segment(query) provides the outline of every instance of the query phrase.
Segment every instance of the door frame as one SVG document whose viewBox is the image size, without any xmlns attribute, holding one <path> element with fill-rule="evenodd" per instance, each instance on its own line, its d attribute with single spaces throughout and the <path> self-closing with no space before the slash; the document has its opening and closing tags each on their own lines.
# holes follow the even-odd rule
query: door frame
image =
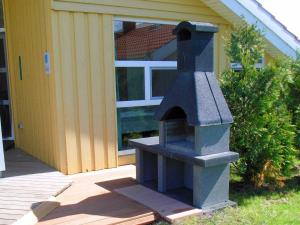
<svg viewBox="0 0 300 225">
<path fill-rule="evenodd" d="M 2 176 L 2 172 L 6 170 L 5 165 L 4 154 L 3 143 L 2 136 L 1 123 L 1 119 L 0 122 L 0 179 Z"/>
</svg>

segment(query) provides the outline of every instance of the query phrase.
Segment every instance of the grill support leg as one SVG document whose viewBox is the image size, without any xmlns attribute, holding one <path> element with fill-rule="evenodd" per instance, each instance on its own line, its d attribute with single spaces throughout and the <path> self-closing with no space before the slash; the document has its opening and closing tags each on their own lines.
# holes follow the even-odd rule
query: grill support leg
<svg viewBox="0 0 300 225">
<path fill-rule="evenodd" d="M 166 158 L 164 156 L 160 155 L 158 155 L 158 191 L 161 192 L 165 192 L 166 190 L 166 178 L 167 180 L 166 173 Z"/>
</svg>

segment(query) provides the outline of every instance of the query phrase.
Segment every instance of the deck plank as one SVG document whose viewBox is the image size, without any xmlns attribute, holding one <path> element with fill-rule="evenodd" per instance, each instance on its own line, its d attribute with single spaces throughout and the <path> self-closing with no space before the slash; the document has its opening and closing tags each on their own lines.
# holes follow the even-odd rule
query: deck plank
<svg viewBox="0 0 300 225">
<path fill-rule="evenodd" d="M 61 205 L 50 213 L 40 221 L 37 225 L 78 225 L 85 224 L 94 225 L 98 224 L 105 225 L 120 224 L 129 225 L 150 223 L 156 220 L 158 216 L 154 211 L 143 205 L 115 192 L 114 189 L 136 185 L 135 176 L 135 166 L 126 166 L 119 168 L 88 173 L 83 175 L 73 176 L 72 175 L 73 183 L 71 187 L 57 197 L 57 199 Z"/>
<path fill-rule="evenodd" d="M 1 219 L 0 217 L 0 225 L 4 225 L 11 224 L 16 221 L 13 219 Z"/>
<path fill-rule="evenodd" d="M 3 174 L 4 178 L 0 178 L 0 224 L 4 224 L 6 225 L 14 223 L 30 212 L 42 203 L 47 201 L 52 196 L 56 196 L 71 185 L 72 181 L 70 178 L 44 164 L 38 160 L 28 155 L 17 149 L 13 149 L 5 153 L 6 170 Z"/>
</svg>

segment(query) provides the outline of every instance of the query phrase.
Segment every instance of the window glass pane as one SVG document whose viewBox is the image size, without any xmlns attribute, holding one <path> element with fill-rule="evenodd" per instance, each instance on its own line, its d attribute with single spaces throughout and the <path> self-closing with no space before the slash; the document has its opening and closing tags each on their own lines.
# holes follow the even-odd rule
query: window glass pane
<svg viewBox="0 0 300 225">
<path fill-rule="evenodd" d="M 121 21 L 115 21 L 114 26 L 115 44 L 116 48 L 115 52 L 116 60 L 134 60 L 157 61 L 164 61 L 166 60 L 173 61 L 177 59 L 177 53 L 176 36 L 172 34 L 172 31 L 175 27 L 175 25 L 171 25 L 159 24 L 135 22 Z"/>
<path fill-rule="evenodd" d="M 8 100 L 8 94 L 7 81 L 7 77 L 5 73 L 0 73 L 0 100 Z"/>
<path fill-rule="evenodd" d="M 163 97 L 166 93 L 172 83 L 174 82 L 177 75 L 177 70 L 175 69 L 152 69 L 152 97 Z"/>
<path fill-rule="evenodd" d="M 144 68 L 140 67 L 119 67 L 117 68 L 116 69 L 116 89 L 117 101 L 142 100 L 145 98 L 144 83 Z"/>
<path fill-rule="evenodd" d="M 2 134 L 3 138 L 10 137 L 11 135 L 11 130 L 10 117 L 9 106 L 7 105 L 0 105 L 0 113 L 2 129 Z"/>
<path fill-rule="evenodd" d="M 5 62 L 5 52 L 4 43 L 4 39 L 2 35 L 4 34 L 0 34 L 0 68 L 4 68 L 6 67 Z"/>
<path fill-rule="evenodd" d="M 121 108 L 117 109 L 118 121 L 118 142 L 119 150 L 125 150 L 129 148 L 128 141 L 130 139 L 141 138 L 145 137 L 158 136 L 158 121 L 154 119 L 155 110 L 157 106 L 148 106 L 146 107 L 139 107 Z"/>
</svg>

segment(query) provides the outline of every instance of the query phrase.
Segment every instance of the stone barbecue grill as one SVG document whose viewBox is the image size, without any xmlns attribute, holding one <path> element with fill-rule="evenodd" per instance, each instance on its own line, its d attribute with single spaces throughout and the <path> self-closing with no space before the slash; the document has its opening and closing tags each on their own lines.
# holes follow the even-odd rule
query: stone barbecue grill
<svg viewBox="0 0 300 225">
<path fill-rule="evenodd" d="M 177 35 L 178 61 L 178 76 L 170 89 L 165 96 L 156 113 L 156 117 L 160 122 L 159 137 L 145 138 L 129 141 L 136 149 L 137 179 L 139 183 L 151 186 L 161 192 L 171 193 L 173 191 L 180 199 L 180 190 L 190 190 L 192 198 L 192 204 L 196 207 L 209 211 L 235 204 L 229 200 L 229 163 L 238 159 L 238 154 L 229 150 L 229 143 L 230 125 L 233 119 L 213 71 L 213 41 L 214 33 L 218 31 L 217 27 L 206 25 L 194 25 L 188 22 L 181 22 L 173 32 Z"/>
</svg>

